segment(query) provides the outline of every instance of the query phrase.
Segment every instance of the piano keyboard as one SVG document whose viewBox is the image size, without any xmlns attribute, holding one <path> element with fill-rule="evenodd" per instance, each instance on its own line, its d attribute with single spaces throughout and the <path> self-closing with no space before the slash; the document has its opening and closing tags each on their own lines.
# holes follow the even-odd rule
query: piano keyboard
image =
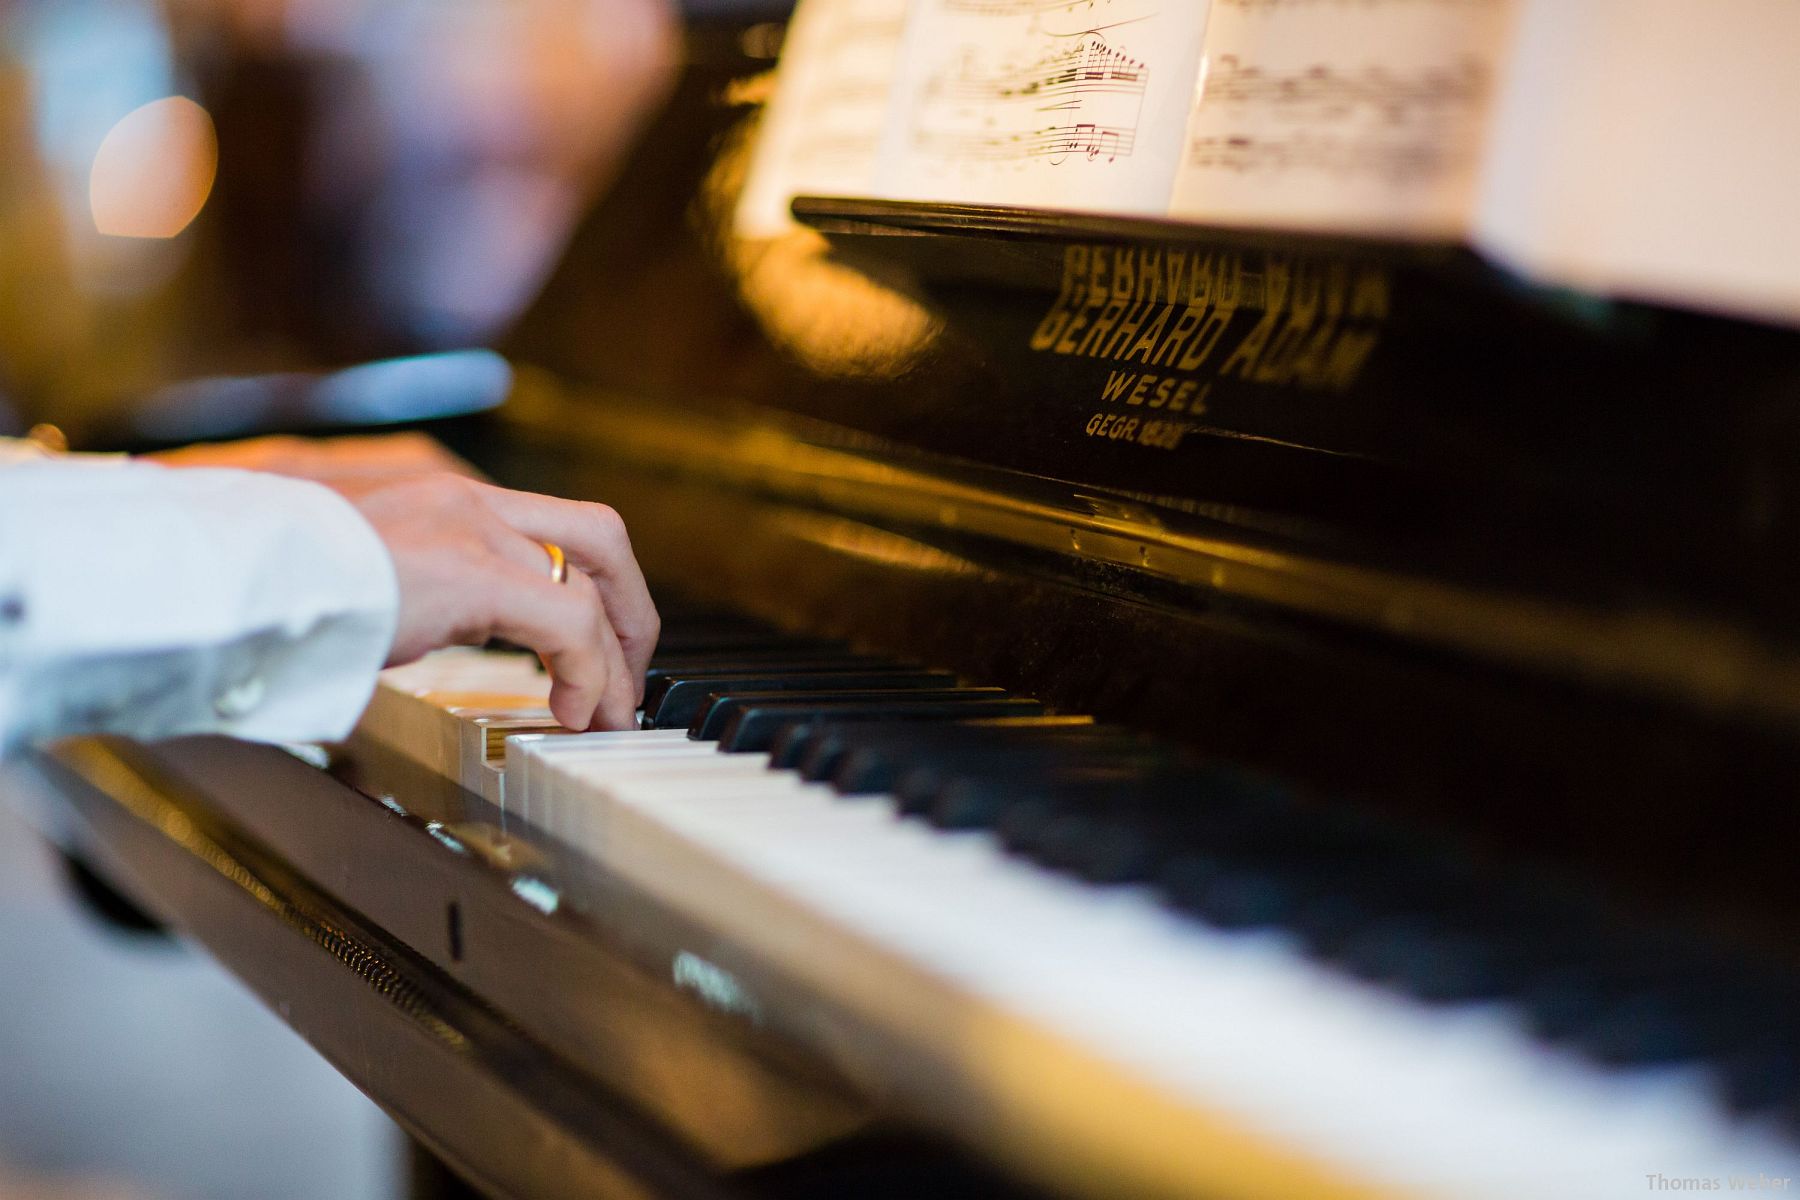
<svg viewBox="0 0 1800 1200">
<path fill-rule="evenodd" d="M 1505 1198 L 1637 1196 L 1661 1180 L 1800 1181 L 1800 1005 L 1784 981 L 1745 977 L 1688 945 L 1618 927 L 1573 900 L 1540 894 L 1422 839 L 1118 730 L 939 673 L 730 622 L 673 629 L 652 667 L 639 731 L 555 733 L 544 704 L 548 681 L 528 655 L 454 650 L 387 673 L 363 732 L 471 789 L 686 915 L 781 977 L 849 1009 L 907 1051 L 893 1086 L 907 1108 L 1080 1191 L 1125 1181 L 1142 1194 L 1254 1196 L 1408 1194 Z"/>
</svg>

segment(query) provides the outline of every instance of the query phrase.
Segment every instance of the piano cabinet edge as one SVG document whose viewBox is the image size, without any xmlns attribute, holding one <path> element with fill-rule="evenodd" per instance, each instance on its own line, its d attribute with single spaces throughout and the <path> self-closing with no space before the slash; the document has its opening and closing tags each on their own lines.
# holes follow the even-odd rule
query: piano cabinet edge
<svg viewBox="0 0 1800 1200">
<path fill-rule="evenodd" d="M 875 1117 L 873 1106 L 783 1040 L 721 1016 L 622 958 L 611 960 L 605 987 L 593 988 L 594 944 L 574 970 L 543 956 L 545 1004 L 521 1013 L 492 1003 L 447 959 L 450 947 L 407 926 L 425 912 L 440 935 L 447 896 L 459 902 L 467 937 L 483 919 L 496 919 L 480 936 L 488 947 L 546 948 L 545 921 L 529 919 L 505 877 L 415 829 L 396 838 L 370 835 L 405 828 L 390 810 L 276 749 L 199 737 L 151 748 L 115 739 L 80 739 L 60 744 L 32 764 L 52 792 L 58 836 L 126 894 L 195 940 L 426 1148 L 488 1194 L 500 1197 L 623 1196 L 697 1200 L 818 1194 L 806 1190 L 879 1172 L 927 1181 L 944 1196 L 1038 1196 L 944 1141 Z M 606 1050 L 626 1050 L 625 1038 L 594 1039 L 594 1027 L 546 1026 L 545 1013 L 619 1015 L 641 1043 L 607 1076 L 593 1069 Z M 484 983 L 512 973 L 514 1001 L 531 956 L 493 954 Z M 346 836 L 367 839 L 337 872 L 316 869 L 334 840 Z M 374 902 L 379 924 L 346 901 L 346 892 Z M 353 858 L 362 864 L 362 885 L 345 889 Z M 674 1063 L 667 1078 L 656 1079 L 654 1055 Z M 260 829 L 239 821 L 247 812 L 264 814 Z M 684 1089 L 687 1105 L 672 1104 L 671 1086 Z M 723 1122 L 706 1109 L 738 1108 Z"/>
<path fill-rule="evenodd" d="M 80 739 L 60 744 L 35 763 L 40 776 L 54 791 L 55 815 L 69 844 L 131 896 L 190 936 L 414 1138 L 486 1194 L 502 1197 L 606 1196 L 722 1200 L 738 1195 L 697 1157 L 607 1089 L 572 1071 L 472 993 L 233 826 L 145 748 L 113 739 Z"/>
</svg>

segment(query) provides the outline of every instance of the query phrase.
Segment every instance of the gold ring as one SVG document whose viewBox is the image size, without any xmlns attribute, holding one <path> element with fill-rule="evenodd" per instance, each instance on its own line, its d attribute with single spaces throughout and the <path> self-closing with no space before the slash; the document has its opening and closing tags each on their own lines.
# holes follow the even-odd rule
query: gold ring
<svg viewBox="0 0 1800 1200">
<path fill-rule="evenodd" d="M 568 576 L 568 563 L 566 554 L 560 546 L 551 542 L 540 543 L 548 554 L 550 559 L 549 575 L 552 580 L 559 584 L 566 583 Z"/>
</svg>

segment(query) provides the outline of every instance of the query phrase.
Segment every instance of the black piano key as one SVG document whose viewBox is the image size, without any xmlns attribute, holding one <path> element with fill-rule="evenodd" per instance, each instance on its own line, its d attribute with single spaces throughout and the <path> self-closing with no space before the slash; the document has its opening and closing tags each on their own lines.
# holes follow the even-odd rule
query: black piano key
<svg viewBox="0 0 1800 1200">
<path fill-rule="evenodd" d="M 934 827 L 946 830 L 971 830 L 989 828 L 1007 803 L 1019 798 L 1016 790 L 985 780 L 970 778 L 955 779 L 946 783 L 933 774 L 931 787 L 915 790 L 907 786 L 909 776 L 902 778 L 899 788 L 911 804 L 918 801 L 918 809 Z"/>
<path fill-rule="evenodd" d="M 1074 874 L 1093 883 L 1116 883 L 1129 881 L 1129 876 L 1108 877 L 1090 867 L 1096 837 L 1102 823 L 1090 809 L 1038 799 L 1027 799 L 1003 806 L 994 823 L 995 834 L 1009 852 L 1028 858 L 1047 869 Z"/>
<path fill-rule="evenodd" d="M 1264 861 L 1224 846 L 1211 853 L 1193 849 L 1171 855 L 1157 873 L 1156 884 L 1164 899 L 1173 907 L 1218 928 L 1230 930 L 1262 929 L 1289 925 L 1302 906 L 1311 898 L 1320 881 L 1306 870 Z"/>
<path fill-rule="evenodd" d="M 1222 790 L 1218 780 L 1197 784 L 1184 781 L 1181 771 L 1161 768 L 1164 778 L 1140 787 L 1101 810 L 1083 814 L 1084 836 L 1077 852 L 1058 865 L 1084 879 L 1097 884 L 1139 883 L 1151 881 L 1184 848 L 1197 842 L 1196 821 L 1211 826 L 1223 820 L 1240 820 L 1244 799 L 1229 788 Z M 1264 807 L 1260 801 L 1253 801 L 1252 810 Z"/>
<path fill-rule="evenodd" d="M 1417 930 L 1412 951 L 1384 981 L 1426 1002 L 1450 1003 L 1516 996 L 1535 982 L 1572 964 L 1592 960 L 1597 943 L 1576 916 L 1565 910 L 1543 908 L 1535 897 L 1523 895 L 1492 876 L 1480 875 L 1462 881 L 1457 894 L 1430 908 L 1416 902 L 1406 920 Z"/>
<path fill-rule="evenodd" d="M 903 774 L 896 784 L 895 796 L 898 809 L 902 816 L 922 816 L 935 827 L 947 830 L 991 829 L 1008 805 L 1031 798 L 1033 793 L 1021 790 L 1021 780 L 982 773 L 946 773 L 936 766 L 916 767 Z"/>
<path fill-rule="evenodd" d="M 917 812 L 944 829 L 990 827 L 1011 802 L 1027 794 L 1079 813 L 1096 828 L 1102 823 L 1140 827 L 1144 842 L 1166 857 L 1195 840 L 1196 830 L 1207 830 L 1230 814 L 1236 820 L 1251 812 L 1265 822 L 1286 811 L 1286 794 L 1259 777 L 1217 766 L 1190 766 L 1141 745 L 1128 745 L 1062 752 L 1035 768 L 997 759 L 994 768 L 945 779 L 930 769 L 908 773 L 897 783 L 895 795 L 903 813 Z M 1084 857 L 1056 865 L 1082 875 L 1089 869 Z"/>
<path fill-rule="evenodd" d="M 1714 1065 L 1724 1100 L 1733 1111 L 1752 1116 L 1773 1113 L 1800 1113 L 1800 1021 L 1795 1004 L 1800 998 L 1789 997 L 1786 1014 L 1773 1016 L 1752 1026 L 1743 1044 L 1722 1055 Z"/>
<path fill-rule="evenodd" d="M 1428 1003 L 1460 1003 L 1501 999 L 1514 1006 L 1539 1038 L 1577 1046 L 1592 1037 L 1595 1058 L 1614 1063 L 1670 1061 L 1697 1053 L 1713 1039 L 1688 1040 L 1692 1028 L 1669 1021 L 1654 1006 L 1634 1011 L 1630 999 L 1667 983 L 1647 958 L 1621 949 L 1617 933 L 1606 937 L 1582 907 L 1545 890 L 1512 884 L 1448 853 L 1409 850 L 1403 837 L 1369 841 L 1369 872 L 1341 877 L 1321 888 L 1286 923 L 1318 956 L 1341 970 Z"/>
<path fill-rule="evenodd" d="M 1018 792 L 1000 805 L 992 818 L 991 827 L 1003 849 L 1011 853 L 1043 860 L 1048 828 L 1065 810 L 1032 789 L 1028 780 Z"/>
<path fill-rule="evenodd" d="M 1633 995 L 1606 1007 L 1595 1022 L 1578 1037 L 1579 1049 L 1603 1064 L 1618 1066 L 1654 1066 L 1690 1061 L 1703 1057 L 1709 1049 L 1711 1031 L 1702 1014 L 1694 1010 L 1678 995 L 1662 991 L 1648 991 Z"/>
<path fill-rule="evenodd" d="M 1200 879 L 1188 878 L 1184 889 L 1181 875 L 1165 876 L 1165 889 L 1176 889 L 1181 898 L 1178 906 L 1216 928 L 1230 931 L 1268 929 L 1285 925 L 1307 896 L 1306 881 L 1293 875 L 1228 864 L 1214 864 Z"/>
<path fill-rule="evenodd" d="M 648 714 L 653 714 L 659 706 L 665 692 L 681 679 L 724 675 L 734 678 L 782 677 L 806 670 L 765 662 L 737 662 L 727 654 L 694 664 L 683 670 L 679 664 L 672 668 L 653 661 L 647 672 L 643 706 Z M 868 669 L 864 663 L 856 662 L 848 669 Z M 822 671 L 833 672 L 842 668 L 827 665 Z M 889 669 L 885 664 L 879 669 Z"/>
<path fill-rule="evenodd" d="M 1016 840 L 1024 834 L 1025 822 L 1054 796 L 1067 799 L 1089 787 L 1091 803 L 1104 804 L 1117 796 L 1121 780 L 1115 777 L 1099 783 L 1081 779 L 1079 769 L 1067 766 L 1028 773 L 1020 770 L 953 773 L 948 776 L 934 768 L 918 768 L 904 774 L 896 785 L 895 796 L 901 815 L 919 815 L 935 827 L 948 830 L 994 829 L 1012 806 L 1029 803 L 1034 807 L 1011 825 Z"/>
<path fill-rule="evenodd" d="M 1088 882 L 1105 885 L 1145 882 L 1150 879 L 1163 857 L 1161 849 L 1153 836 L 1139 824 L 1127 821 L 1103 820 L 1096 822 L 1082 854 L 1069 864 L 1069 869 Z"/>
<path fill-rule="evenodd" d="M 1592 1004 L 1567 1031 L 1567 1044 L 1596 1061 L 1611 1066 L 1649 1066 L 1707 1060 L 1726 1063 L 1756 1044 L 1758 1033 L 1793 1016 L 1796 998 L 1791 986 L 1744 977 L 1741 971 L 1690 945 L 1650 945 L 1634 946 L 1620 962 L 1601 956 L 1599 969 L 1590 978 Z"/>
<path fill-rule="evenodd" d="M 760 694 L 780 692 L 946 689 L 956 687 L 956 677 L 948 672 L 851 667 L 847 668 L 777 673 L 758 671 L 711 673 L 688 676 L 669 676 L 658 680 L 654 690 L 647 685 L 643 708 L 645 727 L 660 729 L 682 728 L 691 724 L 710 702 L 710 696 L 725 694 Z"/>
<path fill-rule="evenodd" d="M 870 795 L 887 789 L 845 788 L 838 779 L 854 747 L 867 751 L 872 740 L 888 745 L 895 735 L 906 735 L 901 745 L 916 748 L 905 753 L 917 759 L 917 747 L 946 734 L 981 733 L 998 728 L 1057 729 L 1091 725 L 1089 718 L 1070 719 L 1040 714 L 1012 716 L 976 716 L 965 719 L 882 722 L 864 717 L 842 720 L 800 720 L 783 727 L 769 748 L 770 769 L 791 769 L 809 782 L 831 782 L 840 795 Z"/>
<path fill-rule="evenodd" d="M 1552 966 L 1520 989 L 1517 1000 L 1529 1026 L 1537 1036 L 1552 1043 L 1579 1047 L 1582 1042 L 1593 1040 L 1612 1014 L 1629 1010 L 1635 997 L 1681 985 L 1682 972 L 1671 965 L 1683 955 L 1682 948 L 1668 940 L 1620 933 L 1607 922 L 1595 920 L 1584 927 L 1588 952 Z M 1600 1035 L 1601 1041 L 1618 1042 L 1626 1031 L 1622 1029 Z M 1647 1014 L 1631 1016 L 1627 1024 L 1639 1023 Z M 1610 1047 L 1603 1052 L 1610 1056 L 1616 1052 Z"/>
<path fill-rule="evenodd" d="M 1116 726 L 1091 725 L 1080 727 L 1033 730 L 997 730 L 985 736 L 969 739 L 963 744 L 942 747 L 924 746 L 916 758 L 885 763 L 878 759 L 859 765 L 868 778 L 851 782 L 895 784 L 902 773 L 915 767 L 931 767 L 945 776 L 1008 769 L 1015 764 L 1041 763 L 1049 765 L 1128 755 L 1167 756 L 1168 748 L 1155 746 L 1136 733 Z"/>
<path fill-rule="evenodd" d="M 1370 929 L 1386 921 L 1401 920 L 1427 902 L 1416 885 L 1408 879 L 1393 875 L 1393 860 L 1372 849 L 1365 855 L 1358 855 L 1357 864 L 1329 886 L 1317 889 L 1294 915 L 1290 926 L 1312 955 L 1326 962 L 1341 963 L 1345 957 L 1371 953 L 1369 945 L 1359 940 Z"/>
<path fill-rule="evenodd" d="M 934 702 L 954 701 L 965 698 L 994 699 L 1008 697 L 1003 689 L 962 687 L 938 678 L 924 685 L 908 685 L 902 680 L 862 682 L 853 680 L 840 687 L 835 684 L 815 684 L 796 688 L 750 689 L 735 687 L 714 690 L 705 699 L 688 725 L 689 738 L 702 741 L 720 741 L 727 724 L 744 704 L 768 705 L 781 702 L 790 706 L 798 723 L 817 719 L 808 715 L 808 709 L 835 703 L 877 704 L 904 700 Z"/>
<path fill-rule="evenodd" d="M 1129 735 L 1119 737 L 1113 730 L 1089 734 L 1072 732 L 1034 739 L 1008 740 L 950 748 L 940 753 L 925 753 L 908 762 L 875 764 L 902 815 L 932 817 L 942 793 L 955 786 L 962 798 L 950 806 L 959 812 L 957 827 L 968 827 L 963 822 L 987 823 L 976 814 L 992 806 L 980 797 L 990 791 L 996 799 L 1028 778 L 1038 787 L 1048 786 L 1059 772 L 1103 764 L 1134 765 L 1146 777 L 1170 757 L 1168 752 Z M 1091 800 L 1097 806 L 1104 806 L 1111 797 L 1102 793 Z M 1072 785 L 1079 781 L 1070 776 L 1063 781 Z"/>
<path fill-rule="evenodd" d="M 1033 737 L 1041 733 L 1069 728 L 1092 729 L 1090 718 L 1051 715 L 1008 719 L 1005 725 L 975 722 L 943 725 L 884 726 L 859 723 L 819 723 L 795 734 L 786 744 L 787 764 L 810 781 L 834 780 L 853 754 L 862 756 L 857 762 L 869 765 L 895 758 L 903 760 L 934 752 L 932 748 L 991 743 L 1004 738 Z M 857 793 L 887 790 L 881 786 L 855 788 Z M 837 781 L 840 792 L 845 791 L 844 781 Z"/>
<path fill-rule="evenodd" d="M 891 791 L 901 774 L 916 767 L 928 766 L 948 771 L 1007 756 L 1022 760 L 1063 748 L 1120 744 L 1138 740 L 1126 732 L 1089 723 L 1071 724 L 1059 717 L 1025 718 L 1042 724 L 944 726 L 900 736 L 881 730 L 859 733 L 852 729 L 823 730 L 812 737 L 802 758 L 794 764 L 808 780 L 830 780 L 840 794 L 871 794 Z"/>
<path fill-rule="evenodd" d="M 1575 965 L 1549 973 L 1531 982 L 1517 997 L 1529 1026 L 1538 1037 L 1553 1043 L 1566 1042 L 1594 1023 L 1607 1006 L 1615 986 L 1602 971 L 1599 963 Z"/>
<path fill-rule="evenodd" d="M 893 673 L 925 673 L 925 668 L 865 658 L 842 657 L 810 662 L 720 662 L 714 666 L 672 667 L 652 667 L 644 677 L 644 710 L 648 715 L 658 711 L 671 691 L 692 691 L 699 682 L 717 682 L 734 685 L 750 685 L 762 680 L 773 680 L 771 688 L 787 687 L 788 680 L 804 680 L 813 676 L 869 675 Z M 942 671 L 931 671 L 931 676 L 948 675 Z M 694 714 L 688 709 L 689 719 Z"/>
<path fill-rule="evenodd" d="M 1468 1002 L 1496 998 L 1510 993 L 1517 984 L 1516 943 L 1491 931 L 1484 932 L 1459 929 L 1433 915 L 1373 921 L 1345 941 L 1334 961 L 1360 978 L 1384 985 L 1428 1003 Z"/>
<path fill-rule="evenodd" d="M 719 733 L 720 749 L 730 752 L 766 750 L 784 726 L 796 720 L 821 719 L 841 720 L 952 721 L 978 716 L 1030 715 L 1042 710 L 1037 701 L 1006 697 L 997 691 L 990 699 L 966 693 L 918 694 L 909 699 L 896 692 L 891 699 L 864 698 L 809 701 L 748 701 L 741 698 L 729 703 L 730 710 Z"/>
<path fill-rule="evenodd" d="M 1134 791 L 1147 779 L 1156 761 L 1135 748 L 1128 750 L 1084 748 L 1064 751 L 1034 763 L 1022 762 L 983 772 L 991 782 L 1002 783 L 1017 793 L 1017 800 L 1004 804 L 994 817 L 993 828 L 1004 848 L 1053 869 L 1072 870 L 1080 854 L 1080 840 L 1091 833 L 1103 819 L 1132 804 Z"/>
<path fill-rule="evenodd" d="M 1542 928 L 1532 906 L 1508 895 L 1498 881 L 1480 872 L 1468 857 L 1450 852 L 1427 852 L 1398 837 L 1350 827 L 1346 831 L 1351 859 L 1296 913 L 1291 926 L 1316 956 L 1360 978 L 1388 986 L 1425 1002 L 1452 1003 L 1485 999 L 1514 992 L 1534 978 L 1581 953 L 1572 929 Z"/>
<path fill-rule="evenodd" d="M 1782 1053 L 1782 1047 L 1797 1051 L 1795 1021 L 1800 1015 L 1800 994 L 1790 981 L 1768 978 L 1712 954 L 1694 951 L 1665 964 L 1666 977 L 1607 1009 L 1596 1024 L 1578 1034 L 1573 1045 L 1599 1062 L 1631 1066 L 1703 1060 L 1723 1072 L 1729 1063 L 1737 1066 L 1735 1103 L 1755 1099 L 1751 1076 L 1741 1068 L 1759 1060 L 1767 1073 L 1763 1085 L 1775 1086 L 1784 1063 L 1791 1068 L 1794 1057 Z M 1800 1097 L 1799 1093 L 1778 1091 L 1759 1098 L 1773 1108 Z M 1786 1037 L 1769 1038 L 1772 1031 L 1785 1031 Z"/>
<path fill-rule="evenodd" d="M 1256 776 L 1224 773 L 1204 786 L 1209 801 L 1159 815 L 1150 823 L 1157 842 L 1173 849 L 1157 872 L 1157 885 L 1171 906 L 1216 925 L 1236 929 L 1280 927 L 1300 934 L 1318 955 L 1360 953 L 1371 957 L 1370 975 L 1388 971 L 1394 964 L 1381 947 L 1358 941 L 1383 920 L 1397 915 L 1394 899 L 1405 895 L 1414 881 L 1401 880 L 1391 845 L 1357 818 L 1302 803 L 1300 798 Z"/>
<path fill-rule="evenodd" d="M 881 657 L 854 654 L 842 649 L 825 651 L 761 651 L 672 656 L 666 659 L 653 660 L 646 671 L 644 687 L 645 709 L 652 712 L 661 706 L 664 695 L 678 681 L 693 678 L 728 677 L 747 680 L 761 678 L 783 679 L 794 676 L 863 672 L 923 672 L 926 668 Z"/>
<path fill-rule="evenodd" d="M 816 731 L 825 723 L 803 721 L 790 724 L 782 729 L 771 744 L 768 752 L 770 757 L 769 767 L 773 770 L 788 770 L 795 769 L 809 749 Z M 842 727 L 837 723 L 831 723 L 832 728 Z"/>
</svg>

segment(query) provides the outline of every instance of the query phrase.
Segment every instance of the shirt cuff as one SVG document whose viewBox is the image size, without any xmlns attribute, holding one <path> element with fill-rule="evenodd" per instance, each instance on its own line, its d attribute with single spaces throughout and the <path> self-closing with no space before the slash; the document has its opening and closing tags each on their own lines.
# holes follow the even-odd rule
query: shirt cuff
<svg viewBox="0 0 1800 1200">
<path fill-rule="evenodd" d="M 250 740 L 282 742 L 341 740 L 351 732 L 369 702 L 396 635 L 399 595 L 393 559 L 374 529 L 347 499 L 321 484 L 283 479 L 294 488 L 295 518 L 306 527 L 290 531 L 292 559 L 277 568 L 291 580 L 309 557 L 330 576 L 335 599 L 299 616 L 311 624 L 303 631 L 291 626 L 283 632 L 299 636 L 253 636 L 223 658 L 213 682 L 211 706 L 219 731 Z"/>
<path fill-rule="evenodd" d="M 198 732 L 220 732 L 267 741 L 337 740 L 349 732 L 364 709 L 393 643 L 399 600 L 393 562 L 377 533 L 348 501 L 322 484 L 235 470 L 175 470 L 138 462 L 104 469 L 62 460 L 0 469 L 0 569 L 17 610 L 9 628 L 0 629 L 0 741 L 106 730 L 146 738 Z"/>
</svg>

